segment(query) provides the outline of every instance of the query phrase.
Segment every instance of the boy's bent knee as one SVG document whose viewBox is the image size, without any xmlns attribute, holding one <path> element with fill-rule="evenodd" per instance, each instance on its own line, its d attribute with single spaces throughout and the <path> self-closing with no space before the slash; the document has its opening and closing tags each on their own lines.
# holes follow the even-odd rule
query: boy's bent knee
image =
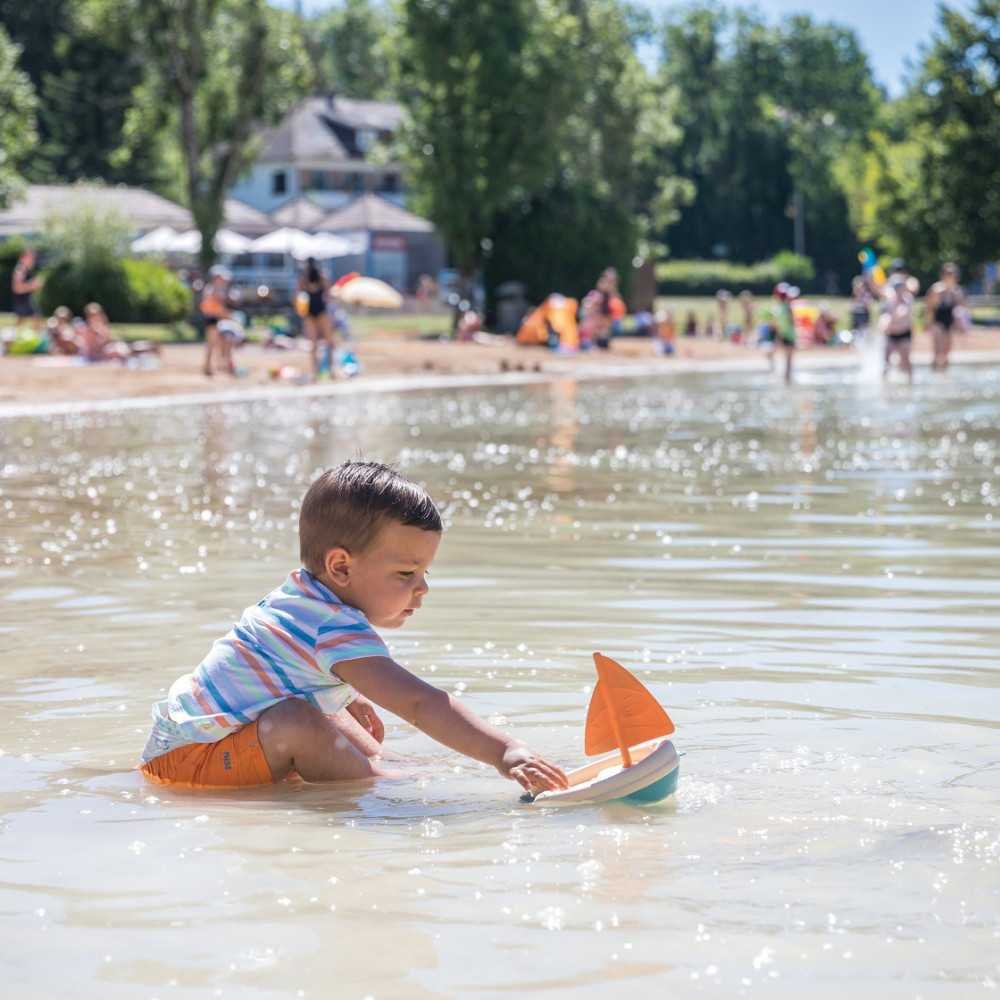
<svg viewBox="0 0 1000 1000">
<path fill-rule="evenodd" d="M 306 781 L 323 781 L 375 777 L 379 770 L 345 735 L 340 726 L 321 711 L 302 699 L 289 698 L 264 711 L 258 719 L 258 738 L 274 777 L 278 781 L 294 768 Z"/>
</svg>

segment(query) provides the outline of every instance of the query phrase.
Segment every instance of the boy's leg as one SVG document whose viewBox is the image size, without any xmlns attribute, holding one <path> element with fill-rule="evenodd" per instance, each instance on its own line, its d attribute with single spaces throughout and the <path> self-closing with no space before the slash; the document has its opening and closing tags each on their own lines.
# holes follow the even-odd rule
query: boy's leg
<svg viewBox="0 0 1000 1000">
<path fill-rule="evenodd" d="M 371 778 L 384 773 L 369 756 L 365 738 L 378 745 L 346 711 L 330 718 L 302 699 L 289 698 L 263 712 L 258 718 L 258 738 L 274 780 L 279 781 L 294 769 L 308 783 Z"/>
</svg>

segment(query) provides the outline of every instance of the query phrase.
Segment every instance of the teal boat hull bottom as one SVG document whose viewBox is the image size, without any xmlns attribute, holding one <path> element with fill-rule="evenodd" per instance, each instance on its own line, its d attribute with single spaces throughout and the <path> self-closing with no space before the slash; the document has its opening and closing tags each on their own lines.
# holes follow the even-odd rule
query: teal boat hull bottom
<svg viewBox="0 0 1000 1000">
<path fill-rule="evenodd" d="M 679 766 L 670 773 L 649 785 L 618 800 L 618 801 L 640 803 L 650 803 L 662 801 L 674 793 L 677 787 L 679 774 Z"/>
</svg>

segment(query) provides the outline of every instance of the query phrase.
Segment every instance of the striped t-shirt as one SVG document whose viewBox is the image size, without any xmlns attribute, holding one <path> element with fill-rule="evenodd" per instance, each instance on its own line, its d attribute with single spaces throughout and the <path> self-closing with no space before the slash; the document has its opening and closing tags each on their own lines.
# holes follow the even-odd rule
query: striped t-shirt
<svg viewBox="0 0 1000 1000">
<path fill-rule="evenodd" d="M 298 569 L 260 603 L 245 610 L 239 622 L 214 645 L 197 668 L 174 682 L 166 699 L 153 704 L 153 728 L 141 757 L 144 763 L 185 744 L 216 742 L 252 721 L 272 705 L 291 697 L 300 697 L 330 715 L 352 702 L 357 692 L 333 673 L 339 663 L 370 656 L 390 655 L 363 612 L 342 602 L 332 591 L 304 569 Z"/>
</svg>

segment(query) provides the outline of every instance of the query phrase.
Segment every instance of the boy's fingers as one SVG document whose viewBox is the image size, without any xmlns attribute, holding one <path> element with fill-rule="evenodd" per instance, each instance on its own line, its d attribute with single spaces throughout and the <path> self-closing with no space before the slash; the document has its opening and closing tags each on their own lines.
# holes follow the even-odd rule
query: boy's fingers
<svg viewBox="0 0 1000 1000">
<path fill-rule="evenodd" d="M 552 788 L 563 788 L 568 787 L 568 781 L 564 773 L 556 766 L 540 760 L 536 766 L 548 782 Z"/>
</svg>

